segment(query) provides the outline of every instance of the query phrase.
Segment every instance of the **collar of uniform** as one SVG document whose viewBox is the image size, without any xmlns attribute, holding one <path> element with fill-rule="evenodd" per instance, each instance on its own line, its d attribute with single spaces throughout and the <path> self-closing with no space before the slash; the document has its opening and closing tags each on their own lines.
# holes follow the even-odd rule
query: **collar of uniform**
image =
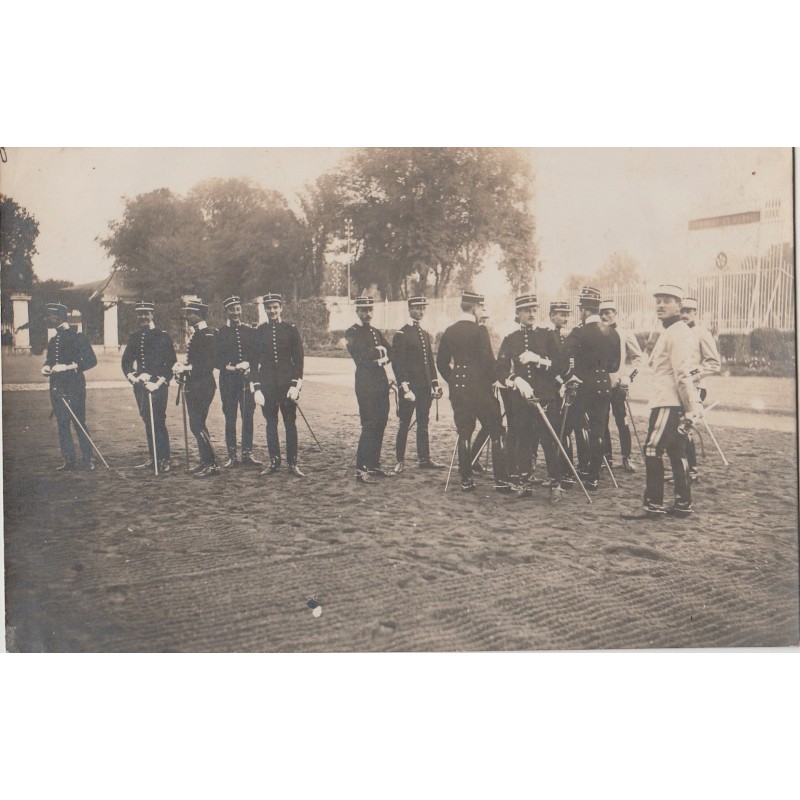
<svg viewBox="0 0 800 800">
<path fill-rule="evenodd" d="M 595 314 L 591 315 L 585 319 L 584 324 L 589 324 L 595 322 L 596 322 L 600 323 L 601 321 L 599 314 Z"/>
<path fill-rule="evenodd" d="M 241 321 L 237 322 L 234 326 L 229 318 L 226 322 L 227 327 L 237 327 L 241 325 Z"/>
<path fill-rule="evenodd" d="M 154 322 L 151 321 L 148 325 L 147 330 L 151 330 L 155 329 L 155 325 Z"/>
<path fill-rule="evenodd" d="M 461 321 L 465 321 L 476 322 L 475 316 L 471 313 L 463 312 L 460 317 L 459 320 Z"/>
<path fill-rule="evenodd" d="M 689 328 L 691 328 L 695 327 L 695 321 L 687 321 L 686 325 L 687 324 Z"/>
<path fill-rule="evenodd" d="M 413 318 L 410 318 L 408 324 L 412 326 L 420 327 L 419 322 L 418 320 L 414 320 Z"/>
<path fill-rule="evenodd" d="M 208 326 L 206 320 L 202 320 L 196 324 L 195 329 L 195 330 L 199 331 L 207 328 Z"/>
<path fill-rule="evenodd" d="M 663 326 L 665 329 L 678 322 L 682 321 L 681 315 L 675 315 L 662 321 Z"/>
<path fill-rule="evenodd" d="M 608 327 L 612 329 L 616 329 L 617 327 L 617 323 L 615 322 L 608 324 Z"/>
</svg>

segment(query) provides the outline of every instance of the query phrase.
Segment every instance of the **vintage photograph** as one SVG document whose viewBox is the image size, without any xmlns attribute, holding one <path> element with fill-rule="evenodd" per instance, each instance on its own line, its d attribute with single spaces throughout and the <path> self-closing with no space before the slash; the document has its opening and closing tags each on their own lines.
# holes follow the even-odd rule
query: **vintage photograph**
<svg viewBox="0 0 800 800">
<path fill-rule="evenodd" d="M 234 149 L 4 148 L 0 172 L 5 647 L 9 652 L 148 653 L 463 652 L 792 647 L 800 640 L 794 150 L 790 148 L 623 148 L 378 147 Z"/>
</svg>

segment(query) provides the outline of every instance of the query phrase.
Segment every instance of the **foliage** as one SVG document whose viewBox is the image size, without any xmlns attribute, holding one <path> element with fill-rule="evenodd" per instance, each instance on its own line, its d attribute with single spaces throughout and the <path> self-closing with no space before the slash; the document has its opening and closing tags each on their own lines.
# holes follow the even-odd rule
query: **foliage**
<svg viewBox="0 0 800 800">
<path fill-rule="evenodd" d="M 17 204 L 11 197 L 0 195 L 0 295 L 2 295 L 2 320 L 10 322 L 12 305 L 10 295 L 14 293 L 31 293 L 35 279 L 32 259 L 37 252 L 35 244 L 39 231 L 39 225 L 35 218 L 24 208 Z"/>
<path fill-rule="evenodd" d="M 343 251 L 343 219 L 352 218 L 355 242 L 351 275 L 357 292 L 374 287 L 387 299 L 401 299 L 420 292 L 444 297 L 451 285 L 467 286 L 482 269 L 491 247 L 500 248 L 500 264 L 515 289 L 529 287 L 538 268 L 534 218 L 531 212 L 532 176 L 527 160 L 516 150 L 497 148 L 362 148 L 336 172 L 322 177 L 309 189 L 305 204 L 307 224 L 314 230 L 314 263 L 321 264 L 322 253 Z"/>
<path fill-rule="evenodd" d="M 795 357 L 795 342 L 793 333 L 781 331 L 773 328 L 761 328 L 753 330 L 750 334 L 750 348 L 754 356 L 765 358 L 770 361 L 789 362 Z"/>
<path fill-rule="evenodd" d="M 631 255 L 624 251 L 611 253 L 594 275 L 595 286 L 609 288 L 615 285 L 622 287 L 641 283 L 640 264 Z"/>
<path fill-rule="evenodd" d="M 185 198 L 163 188 L 127 200 L 122 220 L 110 222 L 108 236 L 99 240 L 137 294 L 153 298 L 156 302 L 173 301 L 182 295 L 192 294 L 205 298 L 223 298 L 233 294 L 252 296 L 274 290 L 292 298 L 308 290 L 307 244 L 303 227 L 280 193 L 263 189 L 244 179 L 211 179 L 195 186 Z"/>
</svg>

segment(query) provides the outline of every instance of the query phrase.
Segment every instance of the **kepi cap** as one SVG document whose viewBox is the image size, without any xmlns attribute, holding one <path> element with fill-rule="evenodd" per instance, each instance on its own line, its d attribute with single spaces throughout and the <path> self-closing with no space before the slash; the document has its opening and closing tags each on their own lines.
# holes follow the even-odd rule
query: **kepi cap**
<svg viewBox="0 0 800 800">
<path fill-rule="evenodd" d="M 413 308 L 417 308 L 426 307 L 428 303 L 427 299 L 423 296 L 413 296 L 408 299 L 408 305 L 409 309 Z"/>
<path fill-rule="evenodd" d="M 462 294 L 461 301 L 462 303 L 477 304 L 482 304 L 486 301 L 484 296 L 471 291 L 463 291 Z"/>
<path fill-rule="evenodd" d="M 235 295 L 232 295 L 223 301 L 223 306 L 226 310 L 230 307 L 236 305 L 241 305 L 242 301 L 240 297 Z"/>
<path fill-rule="evenodd" d="M 568 302 L 564 301 L 554 301 L 550 303 L 549 313 L 571 313 L 571 308 Z"/>
<path fill-rule="evenodd" d="M 681 308 L 691 310 L 698 310 L 698 305 L 697 300 L 693 298 L 684 298 L 682 301 Z"/>
<path fill-rule="evenodd" d="M 658 286 L 652 296 L 665 295 L 675 297 L 682 302 L 683 294 L 683 289 L 677 285 L 663 284 Z"/>
<path fill-rule="evenodd" d="M 617 305 L 615 301 L 611 300 L 605 300 L 600 303 L 599 309 L 600 311 L 609 310 L 617 310 Z"/>
<path fill-rule="evenodd" d="M 370 309 L 374 307 L 374 297 L 360 297 L 355 299 L 355 305 L 356 309 Z"/>
<path fill-rule="evenodd" d="M 209 310 L 209 306 L 200 300 L 193 300 L 187 302 L 183 310 L 185 314 L 192 312 L 198 314 L 205 319 Z"/>
<path fill-rule="evenodd" d="M 137 314 L 141 312 L 155 312 L 155 307 L 153 302 L 139 300 L 135 304 L 135 309 L 134 309 Z"/>
<path fill-rule="evenodd" d="M 262 303 L 265 305 L 272 302 L 277 302 L 282 304 L 282 294 L 278 293 L 271 292 L 266 294 L 262 298 Z"/>
<path fill-rule="evenodd" d="M 529 308 L 538 308 L 538 299 L 536 294 L 525 294 L 515 298 L 515 308 L 517 311 Z"/>
<path fill-rule="evenodd" d="M 48 314 L 53 313 L 65 316 L 66 317 L 68 313 L 68 308 L 63 304 L 55 302 L 47 303 L 45 307 Z"/>
</svg>

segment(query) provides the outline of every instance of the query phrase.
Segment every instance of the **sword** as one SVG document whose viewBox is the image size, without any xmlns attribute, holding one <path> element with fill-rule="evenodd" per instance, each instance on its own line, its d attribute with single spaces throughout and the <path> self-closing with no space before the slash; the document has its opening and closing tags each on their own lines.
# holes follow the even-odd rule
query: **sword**
<svg viewBox="0 0 800 800">
<path fill-rule="evenodd" d="M 641 442 L 635 423 L 632 412 L 629 399 L 626 393 L 625 400 L 626 408 L 628 413 L 628 417 L 630 420 L 643 458 L 644 460 L 644 449 Z"/>
<path fill-rule="evenodd" d="M 148 391 L 149 409 L 150 414 L 151 430 L 153 453 L 154 475 L 159 476 L 158 466 L 158 462 L 154 422 L 153 399 L 152 393 Z"/>
<path fill-rule="evenodd" d="M 549 420 L 546 415 L 546 413 L 538 400 L 531 399 L 527 402 L 535 407 L 541 416 L 548 430 L 555 441 L 558 447 L 568 464 L 574 476 L 581 487 L 589 503 L 592 504 L 592 500 L 571 460 L 569 459 L 565 449 L 561 440 L 557 435 Z"/>
<path fill-rule="evenodd" d="M 447 492 L 452 471 L 455 460 L 457 450 L 458 446 L 458 436 L 457 436 L 452 455 L 445 488 L 445 493 Z"/>
<path fill-rule="evenodd" d="M 111 469 L 103 457 L 99 450 L 74 412 L 69 402 L 64 395 L 59 395 L 60 399 L 61 399 L 78 427 L 89 442 L 106 468 Z"/>
<path fill-rule="evenodd" d="M 609 463 L 604 453 L 603 458 L 604 464 L 610 475 L 614 484 L 615 488 L 619 488 L 618 482 L 617 482 Z M 588 415 L 585 411 L 584 414 L 584 420 L 586 425 L 585 434 L 585 438 L 588 446 L 590 443 L 588 433 L 590 426 Z"/>
<path fill-rule="evenodd" d="M 294 401 L 295 404 L 310 432 L 321 452 L 325 452 L 324 451 L 318 440 L 305 415 L 298 401 Z"/>
<path fill-rule="evenodd" d="M 723 452 L 717 440 L 704 417 L 700 417 L 707 431 L 718 451 L 722 459 L 723 463 L 726 467 L 730 465 Z"/>
<path fill-rule="evenodd" d="M 179 383 L 178 397 L 181 399 L 184 432 L 185 450 L 185 468 L 188 473 L 190 469 L 189 460 L 188 432 L 186 403 L 185 396 L 185 390 L 182 394 L 181 389 L 183 386 L 183 382 L 182 379 Z"/>
</svg>

